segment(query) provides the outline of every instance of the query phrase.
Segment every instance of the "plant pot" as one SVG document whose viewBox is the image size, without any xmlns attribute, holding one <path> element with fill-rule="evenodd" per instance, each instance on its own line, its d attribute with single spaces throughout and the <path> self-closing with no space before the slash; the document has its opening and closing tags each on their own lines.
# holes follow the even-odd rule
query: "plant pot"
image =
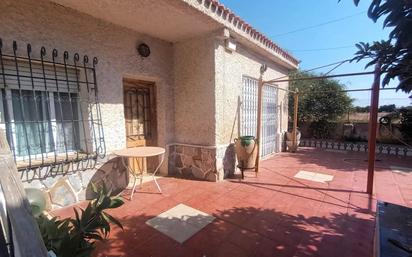
<svg viewBox="0 0 412 257">
<path fill-rule="evenodd" d="M 25 190 L 28 201 L 31 207 L 33 216 L 37 217 L 45 210 L 46 206 L 46 199 L 43 192 L 39 189 L 35 188 L 26 188 Z"/>
<path fill-rule="evenodd" d="M 286 132 L 286 135 L 287 141 L 292 141 L 292 136 L 293 138 L 292 134 L 294 133 L 290 132 Z M 301 132 L 299 131 L 297 131 L 296 135 L 297 141 L 300 141 L 301 137 Z"/>
<path fill-rule="evenodd" d="M 300 143 L 301 136 L 301 132 L 299 131 L 297 131 L 296 136 L 296 144 L 294 147 L 292 138 L 293 138 L 292 134 L 294 133 L 290 132 L 287 132 L 286 135 L 286 143 L 287 149 L 291 152 L 296 152 L 298 147 Z"/>
<path fill-rule="evenodd" d="M 300 144 L 300 140 L 298 140 L 296 146 L 293 146 L 293 141 L 291 141 L 287 140 L 286 143 L 287 147 L 290 152 L 296 152 L 299 145 Z"/>
<path fill-rule="evenodd" d="M 254 136 L 243 136 L 238 138 L 234 139 L 235 144 L 235 148 L 237 159 L 239 166 L 239 168 L 244 169 L 251 169 L 255 168 L 256 160 L 257 156 L 258 144 Z"/>
</svg>

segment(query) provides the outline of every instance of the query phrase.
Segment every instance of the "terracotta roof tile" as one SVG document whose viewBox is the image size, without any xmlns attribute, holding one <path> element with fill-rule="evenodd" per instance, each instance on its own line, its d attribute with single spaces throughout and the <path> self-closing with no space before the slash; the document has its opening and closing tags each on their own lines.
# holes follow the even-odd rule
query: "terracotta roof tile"
<svg viewBox="0 0 412 257">
<path fill-rule="evenodd" d="M 214 8 L 216 12 L 226 13 L 226 16 L 222 18 L 231 23 L 236 27 L 237 27 L 250 36 L 254 39 L 260 42 L 265 46 L 276 53 L 282 56 L 282 57 L 296 65 L 298 65 L 299 61 L 285 50 L 281 48 L 275 43 L 265 35 L 254 28 L 240 17 L 235 14 L 234 12 L 227 8 L 217 0 L 210 0 L 210 3 L 208 7 L 209 8 L 215 7 Z"/>
</svg>

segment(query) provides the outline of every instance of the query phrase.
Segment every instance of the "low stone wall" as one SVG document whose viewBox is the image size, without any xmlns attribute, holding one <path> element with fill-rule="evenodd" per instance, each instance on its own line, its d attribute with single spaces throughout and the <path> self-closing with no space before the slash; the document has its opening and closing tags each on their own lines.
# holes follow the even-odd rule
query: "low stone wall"
<svg viewBox="0 0 412 257">
<path fill-rule="evenodd" d="M 339 141 L 329 140 L 307 139 L 301 139 L 299 146 L 304 147 L 311 147 L 329 149 L 341 151 L 366 152 L 368 151 L 368 142 L 361 142 Z M 386 144 L 377 143 L 376 148 L 376 153 L 381 154 L 394 155 L 398 157 L 408 158 L 412 156 L 412 148 L 408 148 L 407 146 Z"/>
<path fill-rule="evenodd" d="M 113 194 L 118 194 L 127 187 L 129 179 L 128 173 L 119 158 L 106 159 L 90 160 L 63 164 L 52 167 L 42 167 L 30 170 L 21 171 L 21 178 L 25 188 L 35 188 L 40 189 L 45 193 L 47 204 L 47 210 L 55 209 L 71 205 L 83 200 L 93 199 L 94 196 L 91 187 L 91 182 L 98 186 L 103 185 L 112 190 Z"/>
<path fill-rule="evenodd" d="M 168 174 L 171 176 L 176 176 L 188 179 L 192 179 L 205 180 L 214 182 L 223 180 L 226 177 L 234 173 L 236 160 L 235 157 L 234 147 L 232 144 L 228 146 L 221 146 L 215 147 L 178 144 L 169 145 L 169 151 Z"/>
<path fill-rule="evenodd" d="M 169 175 L 174 176 L 180 176 L 184 178 L 193 179 L 205 180 L 212 181 L 218 181 L 218 174 L 216 162 L 216 148 L 212 147 L 193 146 L 185 145 L 170 145 L 169 148 L 169 154 L 168 171 Z"/>
</svg>

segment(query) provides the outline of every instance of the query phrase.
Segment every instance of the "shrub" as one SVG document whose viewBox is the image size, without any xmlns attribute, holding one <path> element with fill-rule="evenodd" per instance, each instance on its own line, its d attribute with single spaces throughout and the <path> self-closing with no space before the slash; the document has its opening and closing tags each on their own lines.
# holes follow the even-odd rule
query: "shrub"
<svg viewBox="0 0 412 257">
<path fill-rule="evenodd" d="M 333 138 L 334 135 L 335 137 L 336 123 L 327 121 L 328 120 L 319 120 L 317 121 L 312 121 L 310 125 L 310 129 L 314 138 L 319 139 L 329 139 Z"/>
<path fill-rule="evenodd" d="M 37 218 L 38 225 L 44 242 L 47 249 L 52 251 L 59 257 L 89 257 L 95 248 L 95 242 L 104 240 L 109 235 L 111 228 L 110 224 L 114 224 L 123 229 L 122 224 L 104 210 L 111 209 L 120 207 L 124 203 L 122 199 L 117 197 L 111 197 L 111 191 L 108 191 L 104 186 L 98 189 L 92 184 L 93 191 L 97 194 L 96 199 L 90 201 L 86 208 L 78 210 L 74 207 L 75 218 L 68 218 L 60 220 L 55 217 L 50 219 L 43 215 Z"/>
</svg>

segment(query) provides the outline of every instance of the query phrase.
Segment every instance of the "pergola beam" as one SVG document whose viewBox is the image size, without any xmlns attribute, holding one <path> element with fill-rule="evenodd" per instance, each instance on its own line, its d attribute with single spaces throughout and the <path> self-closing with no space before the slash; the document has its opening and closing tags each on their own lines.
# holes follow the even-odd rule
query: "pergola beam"
<svg viewBox="0 0 412 257">
<path fill-rule="evenodd" d="M 369 132 L 368 130 L 369 135 L 368 140 L 368 165 L 367 188 L 367 193 L 371 195 L 373 192 L 373 185 L 375 164 L 376 152 L 376 147 L 377 125 L 378 114 L 379 102 L 380 78 L 381 72 L 381 68 L 379 62 L 375 68 L 374 75 L 375 73 L 374 80 L 372 87 L 371 98 L 370 110 L 369 125 Z"/>
<path fill-rule="evenodd" d="M 343 90 L 347 92 L 366 91 L 366 90 L 371 91 L 371 108 L 369 120 L 368 157 L 367 194 L 373 194 L 373 184 L 376 153 L 376 136 L 379 101 L 380 77 L 382 72 L 379 62 L 376 66 L 374 71 L 366 72 L 347 73 L 332 75 L 317 76 L 313 77 L 299 78 L 293 78 L 283 79 L 283 77 L 271 80 L 263 81 L 263 74 L 266 70 L 266 66 L 262 64 L 261 70 L 261 74 L 258 85 L 258 104 L 257 127 L 257 132 L 258 152 L 256 162 L 255 171 L 258 172 L 260 159 L 261 127 L 262 107 L 262 97 L 263 85 L 268 84 L 282 82 L 313 80 L 342 77 L 357 76 L 370 75 L 374 74 L 374 81 L 371 89 L 365 89 Z M 295 105 L 294 108 L 294 118 L 292 134 L 293 146 L 295 149 L 297 140 L 297 113 L 298 91 L 284 90 L 294 94 Z M 395 88 L 384 88 L 381 90 L 389 90 Z"/>
<path fill-rule="evenodd" d="M 332 75 L 318 76 L 301 78 L 297 78 L 281 79 L 275 79 L 262 82 L 265 83 L 287 82 L 295 81 L 312 80 L 316 80 L 330 78 L 340 77 L 357 76 L 370 75 L 375 73 L 375 71 L 370 71 L 372 72 L 365 72 L 351 73 L 347 73 Z"/>
</svg>

